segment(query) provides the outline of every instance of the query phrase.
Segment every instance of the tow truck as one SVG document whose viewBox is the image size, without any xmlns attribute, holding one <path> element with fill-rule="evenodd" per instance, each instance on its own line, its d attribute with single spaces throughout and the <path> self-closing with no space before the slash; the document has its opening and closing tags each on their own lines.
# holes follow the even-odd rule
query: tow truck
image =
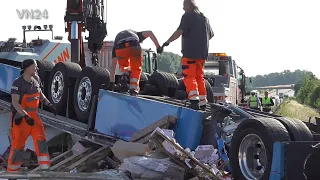
<svg viewBox="0 0 320 180">
<path fill-rule="evenodd" d="M 175 76 L 156 71 L 150 75 L 147 81 L 153 91 L 149 95 L 143 94 L 136 97 L 116 92 L 105 90 L 109 74 L 107 68 L 96 66 L 88 66 L 84 67 L 85 59 L 71 53 L 71 60 L 57 62 L 53 65 L 54 60 L 61 60 L 61 56 L 55 58 L 50 56 L 50 51 L 55 47 L 65 49 L 69 43 L 55 40 L 45 41 L 38 39 L 32 46 L 21 47 L 19 51 L 0 52 L 1 83 L 0 88 L 2 94 L 0 104 L 2 108 L 10 110 L 10 91 L 13 80 L 20 75 L 19 65 L 25 58 L 33 58 L 38 60 L 39 70 L 39 75 L 42 79 L 44 88 L 49 98 L 59 110 L 59 115 L 55 116 L 47 111 L 43 104 L 39 109 L 39 115 L 45 125 L 79 138 L 87 144 L 83 151 L 73 152 L 71 148 L 65 147 L 63 153 L 55 157 L 52 152 L 52 171 L 65 171 L 69 172 L 77 168 L 79 172 L 92 172 L 92 165 L 96 166 L 101 159 L 108 161 L 110 166 L 116 168 L 116 161 L 111 159 L 112 155 L 107 149 L 113 145 L 116 140 L 139 142 L 147 141 L 151 132 L 157 127 L 172 129 L 176 140 L 183 148 L 189 148 L 193 150 L 200 144 L 206 145 L 210 144 L 219 149 L 219 155 L 230 162 L 230 170 L 234 179 L 269 179 L 273 180 L 288 179 L 304 179 L 304 174 L 309 177 L 317 175 L 315 160 L 319 151 L 319 135 L 312 133 L 302 121 L 253 111 L 228 103 L 210 103 L 205 111 L 197 111 L 187 108 L 188 102 L 170 97 L 171 90 L 180 85 Z M 48 175 L 41 174 L 36 167 L 30 172 L 19 174 L 0 173 L 1 178 L 19 178 L 37 177 L 48 177 Z M 63 174 L 48 172 L 56 178 L 66 177 L 67 173 Z M 232 72 L 236 76 L 234 68 L 229 68 Z M 222 144 L 217 143 L 217 136 L 219 141 L 224 140 Z M 235 103 L 235 96 L 229 100 Z M 33 45 L 42 42 L 42 46 Z M 295 154 L 299 148 L 299 157 Z M 152 69 L 156 69 L 156 62 L 154 64 Z M 90 174 L 84 178 L 90 179 Z M 7 45 L 2 48 L 7 50 Z M 97 59 L 95 54 L 92 59 Z M 17 45 L 10 41 L 11 45 Z M 73 116 L 70 112 L 75 111 Z M 231 79 L 231 75 L 226 74 Z M 233 82 L 237 79 L 233 77 Z M 26 52 L 29 48 L 30 52 Z"/>
</svg>

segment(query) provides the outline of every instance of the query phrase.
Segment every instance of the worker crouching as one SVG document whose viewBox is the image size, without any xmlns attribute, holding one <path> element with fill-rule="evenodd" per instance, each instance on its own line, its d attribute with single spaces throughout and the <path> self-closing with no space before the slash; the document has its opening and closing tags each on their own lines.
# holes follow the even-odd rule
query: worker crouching
<svg viewBox="0 0 320 180">
<path fill-rule="evenodd" d="M 159 45 L 159 43 L 152 31 L 144 31 L 138 32 L 131 30 L 125 30 L 118 33 L 115 39 L 112 54 L 112 65 L 110 79 L 110 83 L 108 89 L 113 90 L 115 86 L 115 74 L 116 64 L 118 63 L 120 71 L 123 75 L 122 74 L 122 78 L 129 76 L 130 77 L 129 84 L 129 93 L 132 95 L 137 95 L 139 92 L 139 85 L 140 77 L 142 72 L 142 68 L 143 58 L 142 49 L 140 45 L 146 38 L 150 37 L 154 43 L 157 49 L 157 53 L 162 53 L 162 49 Z M 121 83 L 123 87 L 123 81 L 127 81 L 124 79 Z"/>
<path fill-rule="evenodd" d="M 50 108 L 50 109 L 55 115 L 56 110 L 43 94 L 41 90 L 41 82 L 39 77 L 37 74 L 37 64 L 35 60 L 31 59 L 28 59 L 22 62 L 22 75 L 14 81 L 11 90 L 12 101 L 12 105 L 11 124 L 10 122 L 11 129 L 10 133 L 11 145 L 8 163 L 7 171 L 11 172 L 15 172 L 20 171 L 21 166 L 23 158 L 23 153 L 27 139 L 31 135 L 33 139 L 35 149 L 38 159 L 39 166 L 41 170 L 49 170 L 50 166 L 50 160 L 47 146 L 46 142 L 46 138 L 44 126 L 41 120 L 38 115 L 38 109 L 40 101 Z"/>
</svg>

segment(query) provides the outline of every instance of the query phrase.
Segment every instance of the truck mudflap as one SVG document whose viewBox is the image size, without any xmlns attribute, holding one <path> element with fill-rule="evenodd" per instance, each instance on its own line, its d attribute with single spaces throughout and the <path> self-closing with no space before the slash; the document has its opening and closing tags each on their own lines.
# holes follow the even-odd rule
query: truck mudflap
<svg viewBox="0 0 320 180">
<path fill-rule="evenodd" d="M 269 180 L 277 180 L 288 179 L 286 180 L 297 179 L 301 180 L 306 179 L 320 179 L 320 175 L 319 168 L 318 164 L 320 160 L 320 150 L 319 142 L 315 141 L 304 142 L 294 141 L 289 142 L 276 142 L 274 145 L 272 164 L 271 174 Z"/>
</svg>

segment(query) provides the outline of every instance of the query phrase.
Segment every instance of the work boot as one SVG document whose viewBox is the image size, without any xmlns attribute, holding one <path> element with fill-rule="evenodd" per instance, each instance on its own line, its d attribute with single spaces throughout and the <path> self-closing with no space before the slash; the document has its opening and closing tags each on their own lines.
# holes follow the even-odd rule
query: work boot
<svg viewBox="0 0 320 180">
<path fill-rule="evenodd" d="M 195 110 L 200 110 L 199 104 L 199 100 L 190 100 L 190 105 L 188 107 Z"/>
<path fill-rule="evenodd" d="M 136 90 L 132 89 L 130 89 L 129 92 L 130 95 L 133 96 L 138 96 L 138 92 Z"/>
<path fill-rule="evenodd" d="M 121 76 L 120 83 L 120 92 L 128 92 L 129 88 L 129 83 L 128 85 L 129 80 L 128 77 L 129 79 L 128 75 L 124 74 Z"/>
<path fill-rule="evenodd" d="M 202 105 L 201 107 L 200 105 L 200 110 L 202 111 L 206 111 L 206 105 Z"/>
</svg>

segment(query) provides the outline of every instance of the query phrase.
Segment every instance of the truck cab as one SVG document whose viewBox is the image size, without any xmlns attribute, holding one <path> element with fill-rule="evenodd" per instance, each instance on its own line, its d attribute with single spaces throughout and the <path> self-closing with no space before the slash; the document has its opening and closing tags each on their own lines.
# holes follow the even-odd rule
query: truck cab
<svg viewBox="0 0 320 180">
<path fill-rule="evenodd" d="M 232 60 L 232 57 L 227 55 L 226 53 L 209 53 L 208 59 L 207 60 L 204 65 L 205 70 L 204 71 L 205 78 L 209 81 L 213 89 L 215 99 L 217 103 L 222 102 L 227 102 L 233 104 L 237 104 L 238 88 L 238 75 L 237 66 L 234 60 Z"/>
</svg>

